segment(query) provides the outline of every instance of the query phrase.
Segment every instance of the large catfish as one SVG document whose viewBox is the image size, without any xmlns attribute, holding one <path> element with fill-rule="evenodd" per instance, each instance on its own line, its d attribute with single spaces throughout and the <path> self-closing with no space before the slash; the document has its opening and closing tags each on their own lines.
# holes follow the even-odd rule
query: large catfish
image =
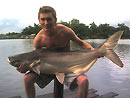
<svg viewBox="0 0 130 98">
<path fill-rule="evenodd" d="M 117 44 L 118 40 L 120 39 L 122 34 L 123 34 L 123 31 L 120 31 L 115 33 L 111 36 L 102 44 L 97 48 L 94 49 L 96 50 L 88 50 L 70 51 L 66 52 L 54 51 L 50 51 L 46 49 L 39 49 L 29 52 L 16 55 L 8 57 L 8 62 L 15 67 L 17 67 L 22 63 L 26 61 L 28 62 L 28 65 L 26 66 L 30 66 L 36 73 L 56 74 L 57 78 L 59 81 L 59 82 L 63 83 L 64 79 L 64 74 L 68 74 L 71 73 L 78 74 L 76 75 L 82 74 L 88 71 L 96 61 L 98 57 L 97 58 L 97 54 L 102 54 L 113 62 L 117 65 L 121 67 L 123 67 L 123 63 L 122 62 L 118 56 L 113 50 L 113 49 Z"/>
</svg>

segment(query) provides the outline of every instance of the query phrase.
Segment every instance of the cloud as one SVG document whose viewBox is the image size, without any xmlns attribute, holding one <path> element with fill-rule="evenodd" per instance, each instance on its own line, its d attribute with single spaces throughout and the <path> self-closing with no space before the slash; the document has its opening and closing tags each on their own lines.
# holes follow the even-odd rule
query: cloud
<svg viewBox="0 0 130 98">
<path fill-rule="evenodd" d="M 111 25 L 115 27 L 118 27 L 118 24 L 124 24 L 128 27 L 130 28 L 130 20 L 125 20 L 127 21 L 123 21 L 112 24 Z"/>
<path fill-rule="evenodd" d="M 124 21 L 123 23 L 130 28 L 130 21 Z"/>
<path fill-rule="evenodd" d="M 1 20 L 0 21 L 0 35 L 1 33 L 5 34 L 9 32 L 20 32 L 23 28 L 24 27 L 20 26 L 20 24 L 19 20 L 15 19 L 3 19 Z"/>
</svg>

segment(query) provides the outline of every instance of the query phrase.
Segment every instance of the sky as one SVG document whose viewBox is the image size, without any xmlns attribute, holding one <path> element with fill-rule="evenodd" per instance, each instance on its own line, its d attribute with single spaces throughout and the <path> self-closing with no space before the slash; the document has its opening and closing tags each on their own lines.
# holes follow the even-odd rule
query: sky
<svg viewBox="0 0 130 98">
<path fill-rule="evenodd" d="M 33 26 L 35 22 L 37 25 L 38 23 L 38 11 L 41 6 L 51 6 L 56 10 L 57 14 L 58 22 L 63 21 L 68 22 L 72 20 L 74 17 L 74 19 L 78 19 L 80 22 L 85 24 L 88 25 L 93 22 L 95 22 L 96 25 L 103 24 L 107 23 L 113 26 L 117 25 L 119 23 L 124 23 L 128 26 L 130 27 L 130 5 L 130 1 L 128 0 L 0 0 L 0 34 L 5 34 L 9 32 L 20 32 L 26 27 L 30 25 Z"/>
</svg>

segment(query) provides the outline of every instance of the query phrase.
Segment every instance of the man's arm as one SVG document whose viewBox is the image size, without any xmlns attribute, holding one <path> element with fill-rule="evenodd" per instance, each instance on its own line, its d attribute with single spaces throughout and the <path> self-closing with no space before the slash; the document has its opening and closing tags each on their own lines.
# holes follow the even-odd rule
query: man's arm
<svg viewBox="0 0 130 98">
<path fill-rule="evenodd" d="M 90 48 L 91 50 L 95 50 L 94 49 L 91 45 L 86 42 L 82 40 L 78 37 L 77 36 L 72 30 L 72 33 L 70 34 L 71 36 L 71 40 L 73 41 L 79 45 L 84 49 L 86 49 Z M 104 57 L 104 55 L 100 53 L 98 53 L 96 54 L 97 58 Z"/>
<path fill-rule="evenodd" d="M 78 37 L 77 36 L 72 30 L 71 36 L 71 40 L 78 44 L 79 45 L 84 49 L 86 49 L 90 48 L 91 50 L 95 50 L 94 49 L 91 45 L 86 42 L 82 40 Z M 104 57 L 104 56 L 105 55 L 98 53 L 96 54 L 97 58 Z"/>
<path fill-rule="evenodd" d="M 71 34 L 71 40 L 76 43 L 84 49 L 86 49 L 90 48 L 91 50 L 95 50 L 94 49 L 91 45 L 86 42 L 82 40 L 78 37 L 77 36 L 74 32 L 75 31 L 71 31 L 70 36 Z"/>
<path fill-rule="evenodd" d="M 38 34 L 34 39 L 33 43 L 34 47 L 34 50 L 41 48 L 40 44 L 41 40 L 41 36 Z"/>
</svg>

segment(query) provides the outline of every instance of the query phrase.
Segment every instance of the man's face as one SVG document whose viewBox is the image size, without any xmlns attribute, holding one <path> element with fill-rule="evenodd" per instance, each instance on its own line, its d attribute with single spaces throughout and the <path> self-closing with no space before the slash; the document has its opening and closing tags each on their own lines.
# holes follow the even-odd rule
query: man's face
<svg viewBox="0 0 130 98">
<path fill-rule="evenodd" d="M 52 13 L 41 13 L 39 19 L 39 23 L 42 27 L 42 29 L 43 27 L 45 31 L 51 31 L 54 27 L 56 24 L 56 20 L 53 16 Z"/>
</svg>

